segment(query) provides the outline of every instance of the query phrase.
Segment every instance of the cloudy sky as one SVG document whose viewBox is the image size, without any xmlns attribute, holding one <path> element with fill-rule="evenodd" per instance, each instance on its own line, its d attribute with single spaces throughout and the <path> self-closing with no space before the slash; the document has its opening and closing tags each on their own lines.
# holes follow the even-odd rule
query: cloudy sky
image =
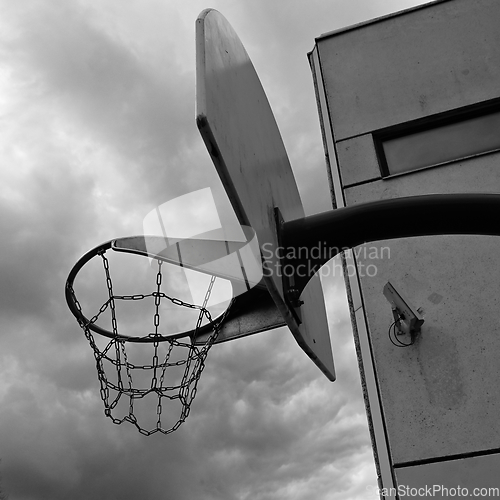
<svg viewBox="0 0 500 500">
<path fill-rule="evenodd" d="M 277 118 L 308 215 L 330 209 L 319 125 L 311 76 L 306 55 L 320 34 L 421 3 L 417 0 L 252 0 L 213 0 L 210 4 L 195 0 L 0 0 L 0 221 L 2 230 L 0 261 L 0 468 L 3 490 L 13 500 L 121 499 L 258 500 L 363 500 L 375 497 L 375 474 L 342 278 L 324 282 L 338 381 L 330 383 L 300 350 L 288 330 L 280 329 L 212 348 L 189 419 L 172 435 L 141 436 L 131 424 L 115 425 L 104 416 L 92 351 L 64 301 L 64 284 L 69 271 L 81 253 L 113 237 L 141 233 L 143 217 L 162 202 L 207 186 L 225 203 L 219 181 L 195 124 L 195 19 L 206 6 L 216 8 L 231 22 L 252 57 Z"/>
</svg>

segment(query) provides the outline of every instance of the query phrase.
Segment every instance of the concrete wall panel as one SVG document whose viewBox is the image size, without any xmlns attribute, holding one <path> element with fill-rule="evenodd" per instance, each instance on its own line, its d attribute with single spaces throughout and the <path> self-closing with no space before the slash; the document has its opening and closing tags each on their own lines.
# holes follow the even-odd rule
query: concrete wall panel
<svg viewBox="0 0 500 500">
<path fill-rule="evenodd" d="M 491 237 L 459 236 L 436 236 L 380 242 L 379 246 L 390 247 L 390 258 L 363 258 L 363 253 L 357 257 L 360 266 L 376 265 L 378 272 L 360 273 L 360 277 L 383 407 L 387 425 L 392 456 L 395 464 L 444 456 L 500 448 L 500 428 L 498 424 L 500 365 L 497 360 L 500 349 L 499 320 L 500 302 L 500 268 L 497 264 L 497 257 L 500 253 L 500 239 Z M 407 348 L 399 348 L 392 345 L 388 337 L 389 328 L 393 320 L 391 309 L 381 290 L 388 280 L 415 306 L 422 308 L 425 322 L 415 345 Z M 410 337 L 402 337 L 403 342 L 408 342 Z"/>
<path fill-rule="evenodd" d="M 500 78 L 500 2 L 496 0 L 456 0 L 439 3 L 404 15 L 398 15 L 319 39 L 318 46 L 336 141 L 400 123 L 497 97 Z"/>
<path fill-rule="evenodd" d="M 382 242 L 374 246 L 390 248 L 390 258 L 378 259 L 376 263 L 362 252 L 357 256 L 360 266 L 377 265 L 377 276 L 360 275 L 384 411 L 387 422 L 394 463 L 427 459 L 439 456 L 500 448 L 500 428 L 497 423 L 500 404 L 498 385 L 500 366 L 496 361 L 500 348 L 500 267 L 497 262 L 500 251 L 500 238 L 481 236 L 452 236 L 412 238 Z M 433 193 L 486 192 L 500 192 L 500 152 L 384 180 L 380 180 L 345 189 L 347 206 L 382 199 Z M 388 339 L 388 329 L 392 321 L 390 306 L 381 292 L 383 287 L 389 279 L 416 307 L 423 306 L 425 321 L 421 336 L 413 348 L 395 348 Z M 380 224 L 391 224 L 387 219 Z"/>
</svg>

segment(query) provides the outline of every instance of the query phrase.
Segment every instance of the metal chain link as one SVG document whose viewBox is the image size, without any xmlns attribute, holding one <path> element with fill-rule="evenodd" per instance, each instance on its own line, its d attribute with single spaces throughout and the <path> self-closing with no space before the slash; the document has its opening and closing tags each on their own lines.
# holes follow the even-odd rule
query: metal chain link
<svg viewBox="0 0 500 500">
<path fill-rule="evenodd" d="M 205 360 L 210 349 L 218 337 L 221 325 L 228 314 L 229 308 L 212 326 L 212 332 L 203 345 L 196 345 L 192 342 L 183 342 L 174 338 L 162 336 L 159 332 L 161 317 L 160 311 L 161 301 L 165 299 L 178 306 L 199 310 L 196 326 L 193 333 L 193 342 L 205 319 L 212 324 L 212 317 L 207 307 L 216 278 L 212 276 L 202 305 L 191 304 L 170 296 L 161 291 L 162 279 L 162 261 L 158 260 L 158 271 L 156 275 L 156 290 L 147 294 L 123 295 L 114 295 L 109 263 L 103 250 L 99 254 L 103 262 L 108 297 L 96 314 L 86 321 L 78 320 L 93 351 L 100 385 L 100 396 L 104 405 L 104 413 L 117 425 L 125 421 L 134 424 L 140 433 L 148 436 L 158 432 L 168 434 L 177 430 L 189 415 L 192 403 L 197 393 L 197 386 L 205 365 Z M 116 312 L 116 301 L 133 301 L 142 300 L 154 297 L 154 313 L 153 320 L 154 332 L 139 338 L 151 340 L 152 352 L 152 362 L 148 364 L 137 364 L 129 362 L 127 354 L 127 346 L 131 346 L 132 342 L 128 342 L 126 337 L 120 336 Z M 158 399 L 156 407 L 156 427 L 148 430 L 141 426 L 134 412 L 134 402 L 154 392 Z M 99 348 L 94 338 L 91 326 L 95 324 L 104 312 L 109 309 L 111 314 L 111 327 L 113 336 L 103 349 Z M 176 423 L 167 429 L 162 426 L 163 399 L 172 400 L 179 400 L 181 404 L 181 411 Z M 134 387 L 134 374 L 136 370 L 151 371 L 151 384 L 147 387 Z M 167 368 L 184 366 L 180 383 L 166 386 Z M 112 415 L 122 397 L 128 397 L 128 413 L 120 418 Z M 108 379 L 103 362 L 109 363 L 116 371 L 116 383 Z M 175 348 L 185 350 L 185 356 L 175 361 L 169 360 Z M 82 308 L 72 287 L 68 287 L 77 311 L 83 314 Z M 167 346 L 165 354 L 160 361 L 159 355 L 160 344 Z"/>
</svg>

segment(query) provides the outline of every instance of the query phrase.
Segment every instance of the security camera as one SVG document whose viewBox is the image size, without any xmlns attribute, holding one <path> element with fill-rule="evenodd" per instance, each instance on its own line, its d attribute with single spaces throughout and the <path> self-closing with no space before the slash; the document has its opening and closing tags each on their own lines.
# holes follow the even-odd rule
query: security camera
<svg viewBox="0 0 500 500">
<path fill-rule="evenodd" d="M 421 326 L 424 322 L 424 319 L 417 309 L 412 306 L 406 298 L 403 298 L 402 294 L 396 290 L 394 286 L 389 282 L 383 287 L 383 293 L 384 295 L 391 305 L 396 326 L 399 331 L 399 334 L 410 334 L 413 340 L 416 334 L 420 332 Z"/>
</svg>

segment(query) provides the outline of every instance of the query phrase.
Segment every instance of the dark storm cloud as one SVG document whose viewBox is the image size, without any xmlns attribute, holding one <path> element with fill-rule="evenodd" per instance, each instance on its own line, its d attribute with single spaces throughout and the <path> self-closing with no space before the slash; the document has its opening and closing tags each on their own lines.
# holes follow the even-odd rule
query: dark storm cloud
<svg viewBox="0 0 500 500">
<path fill-rule="evenodd" d="M 202 147 L 193 121 L 194 73 L 184 73 L 177 62 L 174 51 L 163 51 L 159 62 L 133 50 L 121 40 L 92 22 L 92 17 L 86 8 L 75 2 L 55 2 L 46 4 L 32 3 L 17 16 L 17 35 L 8 43 L 7 57 L 16 68 L 20 78 L 29 78 L 29 90 L 35 99 L 59 108 L 79 131 L 99 144 L 104 144 L 123 160 L 121 174 L 129 176 L 144 189 L 157 189 L 154 184 L 147 185 L 148 178 L 155 178 L 168 188 L 164 172 L 167 162 L 170 176 L 183 167 L 177 159 L 194 143 Z M 176 177 L 177 184 L 184 182 L 180 170 Z M 136 174 L 140 165 L 141 177 Z M 163 40 L 159 35 L 157 44 Z"/>
<path fill-rule="evenodd" d="M 51 299 L 59 282 L 61 263 L 67 263 L 66 254 L 72 251 L 77 240 L 78 229 L 74 222 L 77 217 L 83 226 L 93 210 L 86 205 L 86 197 L 83 190 L 91 187 L 92 182 L 88 177 L 68 175 L 65 166 L 52 161 L 43 167 L 48 168 L 49 172 L 32 171 L 30 179 L 21 185 L 16 200 L 4 200 L 1 204 L 2 217 L 0 223 L 2 233 L 10 236 L 2 239 L 1 245 L 0 270 L 3 278 L 0 284 L 0 309 L 4 318 L 12 314 L 44 315 L 50 313 Z"/>
</svg>

